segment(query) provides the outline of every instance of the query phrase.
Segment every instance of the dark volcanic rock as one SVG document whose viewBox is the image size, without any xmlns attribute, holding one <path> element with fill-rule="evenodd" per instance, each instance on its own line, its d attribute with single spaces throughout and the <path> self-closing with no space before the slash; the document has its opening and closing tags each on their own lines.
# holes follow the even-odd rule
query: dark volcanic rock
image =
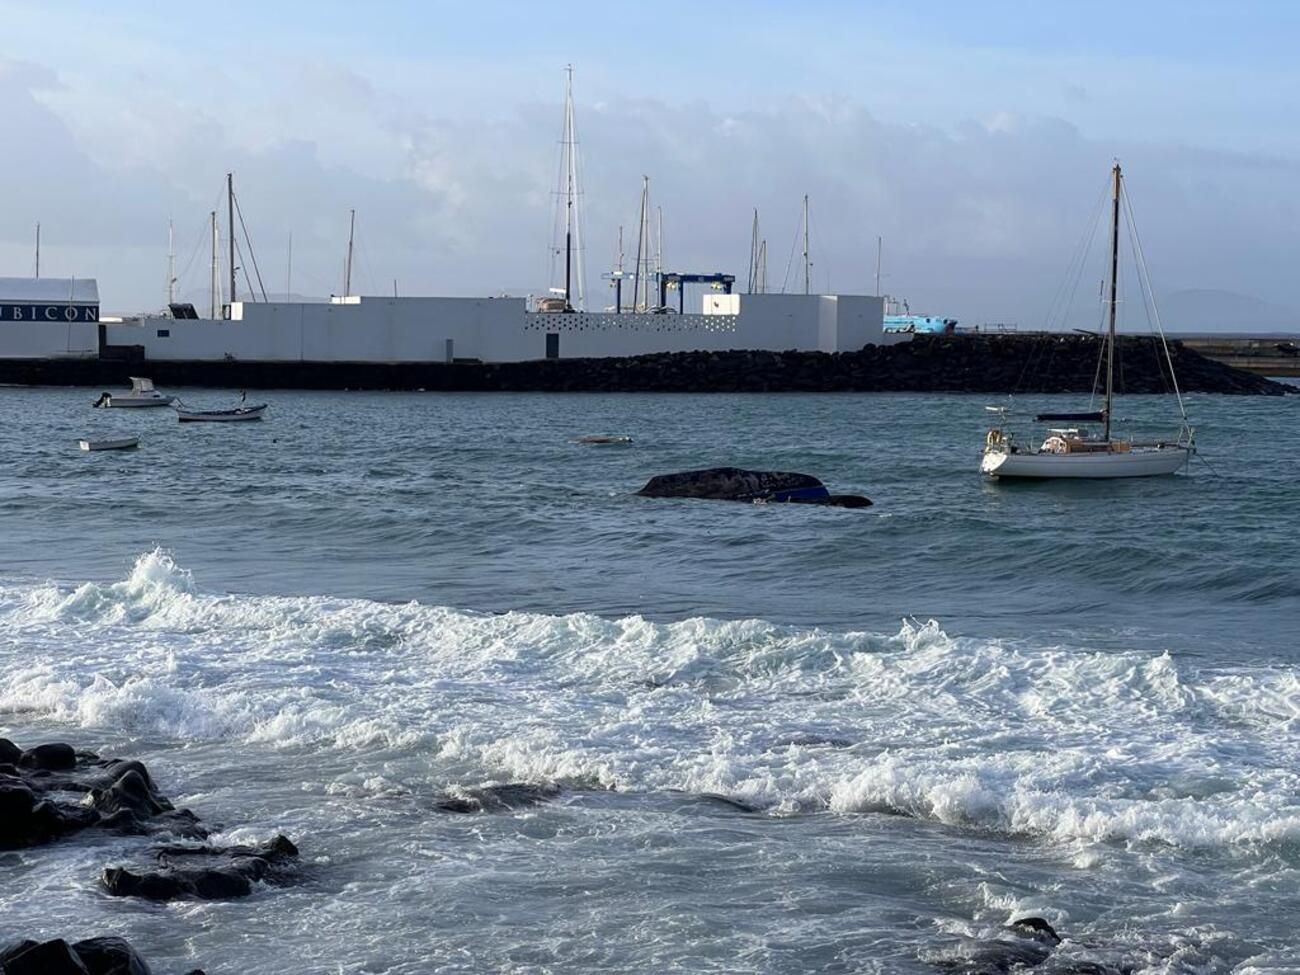
<svg viewBox="0 0 1300 975">
<path fill-rule="evenodd" d="M 72 948 L 92 975 L 151 975 L 151 969 L 147 964 L 124 939 L 116 937 L 98 937 L 75 942 Z"/>
<path fill-rule="evenodd" d="M 642 496 L 654 498 L 692 498 L 757 502 L 800 503 L 854 507 L 867 507 L 872 503 L 864 497 L 848 495 L 831 495 L 820 480 L 810 475 L 791 472 L 754 471 L 731 467 L 723 467 L 680 472 L 652 477 L 637 493 Z"/>
<path fill-rule="evenodd" d="M 42 943 L 25 941 L 0 953 L 0 969 L 7 975 L 92 975 L 82 960 L 62 938 Z"/>
<path fill-rule="evenodd" d="M 4 738 L 0 738 L 0 764 L 9 765 L 17 765 L 20 760 L 23 751 L 11 741 Z"/>
<path fill-rule="evenodd" d="M 61 938 L 41 943 L 30 940 L 21 941 L 0 949 L 0 975 L 152 975 L 151 968 L 129 943 L 122 938 L 109 936 L 86 939 L 70 945 Z M 202 970 L 193 970 L 186 975 L 203 975 Z"/>
<path fill-rule="evenodd" d="M 157 851 L 160 869 L 138 872 L 121 867 L 106 868 L 102 877 L 103 886 L 113 896 L 128 896 L 157 901 L 164 901 L 187 897 L 209 900 L 240 898 L 252 893 L 252 883 L 259 881 L 286 883 L 293 879 L 298 859 L 298 849 L 288 838 L 281 835 L 268 843 L 256 847 L 168 846 Z"/>
<path fill-rule="evenodd" d="M 1008 924 L 1008 928 L 1018 933 L 1052 945 L 1060 944 L 1061 939 L 1050 923 L 1043 918 L 1035 916 L 1018 919 Z"/>
<path fill-rule="evenodd" d="M 538 805 L 557 797 L 560 792 L 559 786 L 522 783 L 507 783 L 499 785 L 468 790 L 459 794 L 443 796 L 434 802 L 434 809 L 443 812 L 467 814 L 485 812 L 501 812 Z"/>
<path fill-rule="evenodd" d="M 39 745 L 21 754 L 18 765 L 29 768 L 64 771 L 76 767 L 77 757 L 75 751 L 70 745 L 63 743 L 49 743 Z"/>
<path fill-rule="evenodd" d="M 15 849 L 39 845 L 91 827 L 136 834 L 168 831 L 191 837 L 203 837 L 207 832 L 189 810 L 178 810 L 157 791 L 145 766 L 136 761 L 102 760 L 92 753 L 77 753 L 68 745 L 60 743 L 43 744 L 23 752 L 6 740 L 0 739 L 0 758 L 11 757 L 18 751 L 18 763 L 0 763 L 0 849 Z M 83 802 L 68 802 L 66 793 L 79 793 L 87 796 Z"/>
</svg>

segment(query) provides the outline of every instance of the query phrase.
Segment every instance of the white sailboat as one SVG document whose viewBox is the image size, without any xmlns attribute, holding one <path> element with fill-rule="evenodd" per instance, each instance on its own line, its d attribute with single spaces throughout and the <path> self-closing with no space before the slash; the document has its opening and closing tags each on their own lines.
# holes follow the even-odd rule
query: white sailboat
<svg viewBox="0 0 1300 975">
<path fill-rule="evenodd" d="M 1111 421 L 1113 404 L 1120 207 L 1123 175 L 1117 162 L 1112 171 L 1112 212 L 1108 322 L 1105 344 L 1105 389 L 1103 409 L 1097 412 L 1040 414 L 1037 420 L 1071 424 L 1051 428 L 1038 448 L 1020 446 L 1006 426 L 1006 408 L 988 407 L 1000 417 L 987 434 L 981 465 L 982 473 L 999 478 L 1053 479 L 1066 478 L 1123 478 L 1173 474 L 1187 463 L 1195 447 L 1175 378 L 1174 389 L 1183 423 L 1175 440 L 1143 442 L 1112 437 Z M 1165 357 L 1172 377 L 1173 369 L 1166 344 Z"/>
</svg>

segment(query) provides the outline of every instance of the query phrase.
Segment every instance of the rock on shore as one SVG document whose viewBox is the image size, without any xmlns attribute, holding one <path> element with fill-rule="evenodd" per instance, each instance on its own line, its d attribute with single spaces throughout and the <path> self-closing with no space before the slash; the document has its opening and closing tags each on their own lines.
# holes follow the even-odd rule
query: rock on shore
<svg viewBox="0 0 1300 975">
<path fill-rule="evenodd" d="M 46 743 L 24 751 L 9 740 L 0 738 L 0 851 L 39 846 L 91 828 L 132 835 L 164 834 L 187 840 L 204 840 L 210 832 L 190 810 L 178 809 L 157 790 L 146 767 L 138 761 L 105 760 L 90 752 L 77 751 L 65 743 Z M 295 876 L 299 851 L 289 839 L 281 835 L 260 846 L 168 845 L 155 851 L 156 866 L 135 870 L 120 866 L 107 867 L 100 878 L 103 886 L 111 895 L 163 900 L 180 898 L 221 899 L 248 896 L 254 882 L 289 883 Z M 68 795 L 81 795 L 81 802 L 68 801 Z"/>
<path fill-rule="evenodd" d="M 0 975 L 151 975 L 151 968 L 126 940 L 118 937 L 95 937 L 70 944 L 61 938 L 40 942 L 25 940 L 0 948 Z M 204 975 L 203 970 L 194 969 L 186 975 Z"/>
<path fill-rule="evenodd" d="M 46 743 L 25 751 L 6 739 L 0 739 L 0 851 L 41 845 L 92 827 L 130 835 L 162 831 L 198 839 L 208 834 L 191 811 L 176 808 L 155 787 L 146 767 L 137 761 L 105 760 L 90 752 L 78 752 L 65 743 Z M 67 801 L 68 794 L 81 794 L 81 802 Z"/>
</svg>

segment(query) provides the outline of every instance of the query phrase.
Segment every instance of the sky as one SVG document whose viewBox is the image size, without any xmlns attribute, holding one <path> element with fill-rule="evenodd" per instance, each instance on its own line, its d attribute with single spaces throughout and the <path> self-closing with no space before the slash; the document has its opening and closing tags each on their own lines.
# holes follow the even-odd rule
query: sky
<svg viewBox="0 0 1300 975">
<path fill-rule="evenodd" d="M 319 296 L 342 292 L 350 210 L 357 210 L 353 290 L 365 294 L 530 294 L 552 287 L 552 226 L 566 65 L 572 64 L 581 155 L 587 307 L 607 305 L 619 227 L 634 240 L 642 176 L 650 176 L 652 205 L 662 209 L 665 267 L 747 275 L 754 208 L 768 244 L 768 288 L 802 290 L 801 202 L 808 194 L 813 289 L 873 294 L 879 240 L 883 291 L 907 299 L 911 310 L 977 322 L 1094 324 L 1100 259 L 1072 279 L 1073 253 L 1092 225 L 1113 159 L 1120 159 L 1165 324 L 1232 328 L 1298 324 L 1294 269 L 1300 252 L 1300 4 L 1270 0 L 869 2 L 492 2 L 285 0 L 212 4 L 0 0 L 0 276 L 32 273 L 35 223 L 41 222 L 41 274 L 98 278 L 105 313 L 161 309 L 166 297 L 168 221 L 174 226 L 178 297 L 208 307 L 209 211 L 222 209 L 225 173 L 231 172 L 265 290 Z M 1061 294 L 1080 298 L 1061 314 Z"/>
</svg>

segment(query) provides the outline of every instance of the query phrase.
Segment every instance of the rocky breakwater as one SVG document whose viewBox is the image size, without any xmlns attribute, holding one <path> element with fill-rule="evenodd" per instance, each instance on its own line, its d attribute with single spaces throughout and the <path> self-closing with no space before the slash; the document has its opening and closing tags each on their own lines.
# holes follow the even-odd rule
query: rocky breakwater
<svg viewBox="0 0 1300 975">
<path fill-rule="evenodd" d="M 480 388 L 580 391 L 772 392 L 803 391 L 1026 393 L 1090 393 L 1097 379 L 1101 344 L 1096 336 L 1072 334 L 916 336 L 911 341 L 842 353 L 745 351 L 669 353 L 623 358 L 558 360 L 481 365 Z M 1232 394 L 1283 395 L 1296 389 L 1209 359 L 1176 341 L 1168 345 L 1179 387 L 1184 391 Z M 1116 346 L 1116 391 L 1121 394 L 1172 392 L 1173 386 L 1159 341 L 1149 337 L 1121 337 Z"/>
</svg>

